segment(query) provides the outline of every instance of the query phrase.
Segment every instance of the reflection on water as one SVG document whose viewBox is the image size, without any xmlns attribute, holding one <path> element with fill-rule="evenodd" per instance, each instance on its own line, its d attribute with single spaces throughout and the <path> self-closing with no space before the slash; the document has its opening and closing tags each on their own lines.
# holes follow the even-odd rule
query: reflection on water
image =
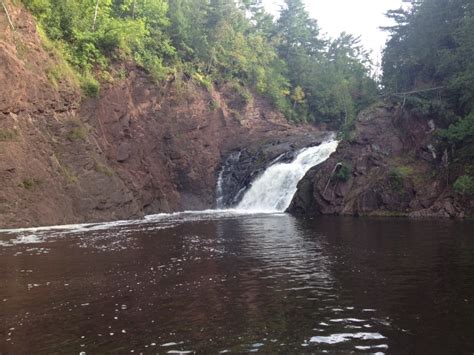
<svg viewBox="0 0 474 355">
<path fill-rule="evenodd" d="M 0 272 L 4 275 L 0 287 L 0 353 L 52 352 L 175 353 L 259 352 L 270 353 L 333 352 L 346 353 L 473 353 L 474 341 L 471 335 L 474 324 L 474 222 L 416 221 L 396 219 L 321 218 L 313 220 L 300 220 L 284 214 L 270 215 L 250 215 L 208 212 L 153 216 L 144 221 L 69 226 L 64 228 L 11 231 L 0 232 Z"/>
</svg>

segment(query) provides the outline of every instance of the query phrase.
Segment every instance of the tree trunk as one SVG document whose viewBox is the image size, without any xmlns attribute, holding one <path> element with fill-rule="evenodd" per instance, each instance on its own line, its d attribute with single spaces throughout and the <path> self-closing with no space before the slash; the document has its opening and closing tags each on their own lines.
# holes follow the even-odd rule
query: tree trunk
<svg viewBox="0 0 474 355">
<path fill-rule="evenodd" d="M 133 0 L 132 11 L 132 18 L 135 19 L 136 5 L 136 0 Z"/>
<path fill-rule="evenodd" d="M 99 4 L 99 0 L 96 0 L 96 4 L 94 14 L 93 22 L 92 31 L 95 31 L 96 23 L 98 12 Z"/>
<path fill-rule="evenodd" d="M 6 14 L 9 24 L 14 31 L 15 29 L 11 19 L 7 8 L 4 1 L 2 1 L 3 8 Z"/>
</svg>

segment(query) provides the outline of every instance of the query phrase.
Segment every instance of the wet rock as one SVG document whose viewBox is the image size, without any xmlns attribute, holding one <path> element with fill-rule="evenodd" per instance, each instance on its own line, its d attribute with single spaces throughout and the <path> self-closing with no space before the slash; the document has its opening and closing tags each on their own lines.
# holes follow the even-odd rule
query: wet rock
<svg viewBox="0 0 474 355">
<path fill-rule="evenodd" d="M 119 162 L 123 162 L 127 160 L 130 156 L 131 152 L 131 147 L 129 143 L 125 142 L 123 143 L 121 143 L 117 149 L 116 160 Z"/>
</svg>

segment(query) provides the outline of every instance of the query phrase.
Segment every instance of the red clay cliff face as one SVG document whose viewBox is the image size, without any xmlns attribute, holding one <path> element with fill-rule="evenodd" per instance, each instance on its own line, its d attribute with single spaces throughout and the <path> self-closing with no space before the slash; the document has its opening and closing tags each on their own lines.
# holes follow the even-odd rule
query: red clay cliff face
<svg viewBox="0 0 474 355">
<path fill-rule="evenodd" d="M 224 155 L 232 149 L 257 142 L 305 133 L 303 128 L 292 127 L 263 100 L 258 98 L 235 109 L 229 108 L 228 103 L 238 94 L 225 86 L 210 93 L 190 82 L 178 85 L 174 82 L 167 82 L 159 89 L 144 72 L 132 66 L 128 68 L 128 78 L 118 83 L 105 87 L 99 100 L 90 100 L 81 107 L 80 114 L 83 122 L 93 127 L 97 133 L 97 142 L 109 165 L 133 191 L 135 197 L 141 204 L 141 208 L 145 213 L 191 209 L 202 209 L 212 207 L 215 199 L 214 193 L 218 168 Z"/>
<path fill-rule="evenodd" d="M 0 228 L 86 222 L 131 218 L 153 213 L 213 207 L 217 172 L 223 158 L 231 150 L 248 145 L 256 145 L 271 141 L 317 133 L 313 128 L 292 126 L 263 99 L 256 97 L 248 103 L 232 87 L 215 88 L 210 92 L 190 82 L 174 78 L 157 86 L 145 72 L 131 64 L 123 64 L 127 77 L 102 86 L 100 97 L 95 99 L 84 99 L 74 81 L 64 77 L 54 80 L 50 78 L 61 61 L 43 49 L 33 20 L 26 11 L 16 7 L 11 14 L 18 29 L 13 33 L 1 16 L 0 25 L 0 181 Z"/>
</svg>

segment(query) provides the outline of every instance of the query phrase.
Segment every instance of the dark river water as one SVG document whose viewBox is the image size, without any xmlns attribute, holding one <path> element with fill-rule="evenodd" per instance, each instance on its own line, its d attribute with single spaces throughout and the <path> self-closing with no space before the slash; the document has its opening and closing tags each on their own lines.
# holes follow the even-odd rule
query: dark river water
<svg viewBox="0 0 474 355">
<path fill-rule="evenodd" d="M 310 220 L 298 219 L 284 214 L 270 215 L 243 215 L 201 213 L 151 217 L 145 221 L 98 225 L 70 226 L 61 229 L 0 232 L 0 354 L 47 353 L 93 354 L 98 353 L 269 353 L 474 354 L 474 222 L 470 221 L 385 219 L 327 217 Z"/>
</svg>

